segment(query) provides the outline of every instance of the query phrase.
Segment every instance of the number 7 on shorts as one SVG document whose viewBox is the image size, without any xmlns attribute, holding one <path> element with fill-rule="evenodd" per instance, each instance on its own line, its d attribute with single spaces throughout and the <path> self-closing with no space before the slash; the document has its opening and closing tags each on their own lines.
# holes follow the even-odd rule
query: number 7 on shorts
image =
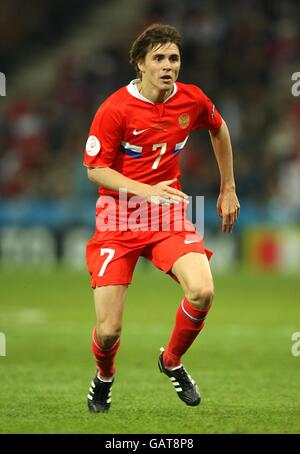
<svg viewBox="0 0 300 454">
<path fill-rule="evenodd" d="M 98 276 L 102 277 L 110 261 L 111 261 L 115 254 L 115 250 L 110 248 L 101 248 L 100 252 L 100 256 L 102 256 L 106 254 L 108 254 L 106 258 L 103 263 L 99 273 Z"/>
</svg>

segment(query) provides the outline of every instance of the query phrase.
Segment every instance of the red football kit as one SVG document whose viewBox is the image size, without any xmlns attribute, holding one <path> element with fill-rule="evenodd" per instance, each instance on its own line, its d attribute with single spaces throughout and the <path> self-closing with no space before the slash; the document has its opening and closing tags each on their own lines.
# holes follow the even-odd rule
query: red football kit
<svg viewBox="0 0 300 454">
<path fill-rule="evenodd" d="M 167 180 L 178 179 L 172 186 L 181 190 L 180 183 L 179 155 L 186 143 L 191 131 L 201 128 L 216 130 L 222 126 L 222 118 L 212 102 L 197 86 L 180 83 L 174 84 L 172 94 L 162 103 L 154 103 L 139 94 L 135 79 L 127 86 L 120 89 L 111 95 L 98 109 L 91 126 L 84 156 L 84 165 L 88 167 L 109 167 L 134 180 L 145 184 L 154 185 Z M 96 209 L 96 232 L 87 245 L 87 262 L 93 288 L 104 285 L 129 284 L 137 261 L 140 256 L 148 258 L 160 269 L 172 275 L 171 268 L 177 259 L 188 252 L 201 252 L 210 257 L 211 253 L 205 249 L 202 239 L 190 222 L 184 219 L 181 228 L 174 228 L 179 213 L 183 213 L 182 204 L 168 209 L 170 219 L 167 230 L 163 225 L 165 207 L 160 206 L 153 210 L 153 205 L 139 198 L 124 194 L 120 198 L 118 192 L 99 187 L 99 197 Z"/>
</svg>

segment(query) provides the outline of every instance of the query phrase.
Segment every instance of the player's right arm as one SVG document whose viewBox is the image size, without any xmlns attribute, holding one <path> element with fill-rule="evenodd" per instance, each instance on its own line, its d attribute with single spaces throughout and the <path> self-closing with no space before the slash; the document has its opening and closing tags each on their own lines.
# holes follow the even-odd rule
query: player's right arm
<svg viewBox="0 0 300 454">
<path fill-rule="evenodd" d="M 84 157 L 84 164 L 87 168 L 88 177 L 91 181 L 104 188 L 112 190 L 117 192 L 122 191 L 145 198 L 149 202 L 160 204 L 183 202 L 189 197 L 181 191 L 170 186 L 177 180 L 170 180 L 161 182 L 153 186 L 145 184 L 127 177 L 112 168 L 113 162 L 116 155 L 120 149 L 124 131 L 122 118 L 120 113 L 112 101 L 109 98 L 100 108 L 96 114 L 91 126 Z"/>
<path fill-rule="evenodd" d="M 171 187 L 170 185 L 174 183 L 176 179 L 161 182 L 153 186 L 136 181 L 125 176 L 119 172 L 108 167 L 98 167 L 96 168 L 88 168 L 87 170 L 89 179 L 96 184 L 108 189 L 115 191 L 123 191 L 129 194 L 136 195 L 144 198 L 149 202 L 160 204 L 173 203 L 177 203 L 182 202 L 189 197 L 181 191 Z"/>
</svg>

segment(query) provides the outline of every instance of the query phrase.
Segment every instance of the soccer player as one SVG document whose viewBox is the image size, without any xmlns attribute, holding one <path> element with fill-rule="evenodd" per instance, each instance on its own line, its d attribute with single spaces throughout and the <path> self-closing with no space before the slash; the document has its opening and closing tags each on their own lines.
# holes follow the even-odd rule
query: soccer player
<svg viewBox="0 0 300 454">
<path fill-rule="evenodd" d="M 106 99 L 97 111 L 91 126 L 84 157 L 84 164 L 87 168 L 88 178 L 99 186 L 99 197 L 96 209 L 96 232 L 87 245 L 87 263 L 94 295 L 96 314 L 96 325 L 93 331 L 92 349 L 97 363 L 97 371 L 88 393 L 88 408 L 95 413 L 108 411 L 111 404 L 111 390 L 116 372 L 114 360 L 119 347 L 124 304 L 127 288 L 131 281 L 136 262 L 140 256 L 146 257 L 157 267 L 175 279 L 182 287 L 184 296 L 177 310 L 173 331 L 165 349 L 161 348 L 158 360 L 159 370 L 170 378 L 179 398 L 188 405 L 195 406 L 200 403 L 199 389 L 181 362 L 181 358 L 191 345 L 204 326 L 204 321 L 211 307 L 214 290 L 213 281 L 208 260 L 212 252 L 205 249 L 202 238 L 191 223 L 184 218 L 188 196 L 182 191 L 179 181 L 179 153 L 184 147 L 191 131 L 205 127 L 209 132 L 220 173 L 220 193 L 217 203 L 217 209 L 222 221 L 222 232 L 231 232 L 239 213 L 240 206 L 235 190 L 232 150 L 228 129 L 225 122 L 212 102 L 197 86 L 176 82 L 181 65 L 182 47 L 181 37 L 176 29 L 168 25 L 154 24 L 149 27 L 135 40 L 130 51 L 130 61 L 136 68 L 139 77 Z M 178 219 L 183 219 L 182 227 L 178 227 Z"/>
</svg>

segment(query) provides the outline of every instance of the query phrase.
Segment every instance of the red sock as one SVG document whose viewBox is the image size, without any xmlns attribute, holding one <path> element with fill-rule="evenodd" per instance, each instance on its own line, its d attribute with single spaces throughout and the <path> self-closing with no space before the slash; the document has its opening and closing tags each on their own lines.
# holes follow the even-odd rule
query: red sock
<svg viewBox="0 0 300 454">
<path fill-rule="evenodd" d="M 93 334 L 92 349 L 97 363 L 97 367 L 100 377 L 105 378 L 111 378 L 115 373 L 114 358 L 116 354 L 120 344 L 120 337 L 111 347 L 107 348 L 104 347 L 100 344 L 96 334 L 96 330 L 94 327 Z"/>
<path fill-rule="evenodd" d="M 204 326 L 204 321 L 210 308 L 203 310 L 198 309 L 191 305 L 185 297 L 177 310 L 175 324 L 171 337 L 163 355 L 164 364 L 167 368 L 178 367 L 181 363 L 181 357 L 191 345 Z"/>
</svg>

